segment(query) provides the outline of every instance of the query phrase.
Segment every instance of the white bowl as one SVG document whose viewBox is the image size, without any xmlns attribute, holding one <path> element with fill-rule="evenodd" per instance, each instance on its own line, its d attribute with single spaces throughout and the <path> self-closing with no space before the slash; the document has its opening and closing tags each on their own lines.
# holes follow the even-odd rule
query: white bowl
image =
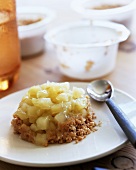
<svg viewBox="0 0 136 170">
<path fill-rule="evenodd" d="M 52 43 L 55 47 L 59 61 L 59 66 L 62 73 L 70 77 L 83 80 L 88 79 L 92 79 L 100 77 L 105 75 L 109 73 L 114 69 L 116 61 L 116 57 L 118 49 L 118 44 L 123 41 L 127 39 L 130 33 L 128 29 L 125 26 L 107 21 L 95 21 L 91 22 L 87 21 L 83 21 L 81 22 L 68 24 L 64 26 L 61 26 L 49 32 L 45 36 L 46 42 Z"/>
<path fill-rule="evenodd" d="M 120 23 L 124 25 L 128 28 L 129 28 L 130 30 L 133 17 L 133 14 L 136 9 L 136 0 L 96 0 L 73 0 L 71 5 L 74 10 L 79 13 L 85 18 L 93 20 L 99 19 L 99 20 L 101 19 L 114 21 Z M 103 5 L 120 5 L 120 7 L 105 9 L 96 9 L 96 7 L 99 7 Z"/>
<path fill-rule="evenodd" d="M 42 19 L 38 21 L 31 24 L 18 26 L 18 29 L 21 46 L 21 55 L 24 57 L 36 54 L 40 52 L 44 49 L 45 44 L 44 44 L 45 42 L 43 37 L 46 31 L 46 28 L 49 23 L 54 19 L 55 15 L 54 11 L 53 11 L 50 9 L 43 7 L 28 7 L 23 6 L 25 7 L 18 7 L 17 10 L 17 20 L 33 20 Z"/>
</svg>

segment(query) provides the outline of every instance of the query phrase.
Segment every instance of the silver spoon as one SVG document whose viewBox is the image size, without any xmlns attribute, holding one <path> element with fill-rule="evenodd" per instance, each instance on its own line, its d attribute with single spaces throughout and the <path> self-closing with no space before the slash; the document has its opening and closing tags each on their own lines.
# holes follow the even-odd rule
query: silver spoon
<svg viewBox="0 0 136 170">
<path fill-rule="evenodd" d="M 123 112 L 112 99 L 113 93 L 114 93 L 114 89 L 111 83 L 112 82 L 110 82 L 106 80 L 95 80 L 97 81 L 92 81 L 87 87 L 87 92 L 90 97 L 97 101 L 102 102 L 106 102 L 110 110 L 118 123 L 128 138 L 129 140 L 136 149 L 136 128 L 126 115 Z"/>
</svg>

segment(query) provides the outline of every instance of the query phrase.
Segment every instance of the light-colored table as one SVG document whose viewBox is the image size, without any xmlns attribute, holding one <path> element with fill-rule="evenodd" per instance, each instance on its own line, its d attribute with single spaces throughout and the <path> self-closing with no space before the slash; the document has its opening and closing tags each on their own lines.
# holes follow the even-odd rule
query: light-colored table
<svg viewBox="0 0 136 170">
<path fill-rule="evenodd" d="M 65 81 L 77 81 L 79 80 L 69 78 L 61 74 L 58 67 L 58 63 L 56 58 L 56 54 L 50 48 L 46 48 L 44 52 L 36 56 L 26 59 L 22 59 L 22 65 L 19 79 L 8 91 L 0 93 L 0 98 L 17 91 L 33 85 L 45 83 L 47 80 L 60 82 Z M 122 45 L 120 47 L 117 57 L 117 61 L 115 70 L 111 74 L 104 77 L 103 78 L 111 81 L 115 87 L 124 91 L 132 96 L 136 99 L 136 44 L 135 39 L 136 37 L 134 32 L 130 39 Z M 136 169 L 136 151 L 129 142 L 123 149 L 122 149 L 110 155 L 100 159 L 82 164 L 66 167 L 50 168 L 50 170 L 54 169 L 63 170 L 90 170 L 94 167 L 101 167 L 111 169 L 128 169 L 126 170 Z M 58 25 L 64 22 L 81 19 L 81 16 L 70 10 L 70 1 L 58 0 L 49 0 L 51 1 L 43 0 L 38 0 L 39 4 L 51 7 L 58 13 L 57 17 L 54 21 L 52 25 L 49 26 L 49 29 L 55 25 Z M 9 164 L 4 162 L 0 161 L 0 170 L 9 170 L 13 169 L 20 170 L 31 170 L 42 169 L 42 168 L 38 168 L 23 167 Z M 22 0 L 17 1 L 18 5 L 30 5 L 31 3 L 36 6 L 37 1 L 31 0 L 28 2 Z M 44 170 L 49 168 L 43 168 Z M 63 11 L 63 16 L 62 14 Z"/>
</svg>

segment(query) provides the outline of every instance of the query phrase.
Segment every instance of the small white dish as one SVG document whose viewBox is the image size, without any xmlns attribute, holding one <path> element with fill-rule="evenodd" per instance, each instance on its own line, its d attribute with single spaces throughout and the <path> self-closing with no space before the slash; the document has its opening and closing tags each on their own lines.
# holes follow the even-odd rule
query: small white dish
<svg viewBox="0 0 136 170">
<path fill-rule="evenodd" d="M 71 165 L 85 162 L 95 160 L 110 154 L 120 149 L 126 145 L 128 141 L 124 133 L 116 121 L 106 105 L 103 103 L 99 103 L 92 101 L 92 106 L 95 113 L 97 117 L 96 121 L 101 121 L 102 123 L 101 127 L 98 127 L 98 131 L 90 134 L 84 139 L 80 142 L 76 144 L 74 142 L 65 144 L 51 144 L 47 147 L 43 147 L 37 146 L 31 143 L 21 140 L 18 135 L 13 134 L 13 130 L 11 127 L 11 122 L 13 114 L 16 110 L 20 101 L 25 93 L 26 93 L 28 89 L 23 90 L 10 95 L 0 100 L 0 109 L 2 114 L 0 114 L 0 129 L 2 129 L 0 132 L 0 160 L 3 161 L 14 164 L 19 165 L 35 167 L 53 167 Z M 132 122 L 136 127 L 136 102 L 134 98 L 123 92 L 115 89 L 114 99 L 124 112 L 128 116 Z M 70 83 L 71 86 L 75 86 L 80 87 L 86 89 L 88 83 L 82 83 Z"/>
<path fill-rule="evenodd" d="M 81 14 L 83 17 L 84 18 L 92 20 L 101 20 L 99 19 L 105 20 L 109 20 L 117 22 L 122 24 L 126 26 L 126 27 L 130 29 L 131 27 L 134 12 L 136 9 L 136 0 L 96 0 L 73 0 L 71 4 L 72 9 Z"/>
<path fill-rule="evenodd" d="M 36 54 L 40 52 L 44 49 L 45 43 L 43 36 L 45 35 L 47 25 L 54 19 L 55 15 L 54 11 L 45 7 L 37 6 L 39 7 L 29 6 L 31 7 L 26 6 L 22 7 L 17 7 L 17 20 L 19 24 L 20 22 L 18 21 L 23 21 L 21 25 L 18 25 L 19 39 L 20 39 L 21 47 L 21 53 L 22 57 L 25 57 Z"/>
<path fill-rule="evenodd" d="M 130 33 L 128 29 L 122 25 L 107 21 L 82 21 L 80 22 L 67 24 L 63 26 L 58 27 L 50 31 L 45 35 L 45 39 L 50 43 L 54 45 L 56 50 L 59 62 L 59 66 L 62 73 L 67 76 L 74 78 L 83 80 L 87 79 L 91 79 L 98 78 L 110 73 L 115 67 L 116 61 L 116 57 L 118 50 L 118 46 L 120 42 L 125 41 L 128 37 Z"/>
</svg>

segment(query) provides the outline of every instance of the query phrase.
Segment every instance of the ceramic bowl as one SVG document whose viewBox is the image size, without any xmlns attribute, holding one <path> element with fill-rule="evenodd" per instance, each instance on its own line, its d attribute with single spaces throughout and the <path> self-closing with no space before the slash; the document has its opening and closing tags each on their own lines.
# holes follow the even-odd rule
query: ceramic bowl
<svg viewBox="0 0 136 170">
<path fill-rule="evenodd" d="M 19 36 L 21 47 L 21 53 L 22 57 L 25 57 L 36 54 L 40 52 L 44 49 L 45 43 L 45 41 L 43 37 L 46 31 L 46 28 L 49 23 L 54 19 L 55 15 L 54 11 L 53 11 L 50 9 L 43 7 L 30 7 L 26 6 L 28 7 L 18 7 L 17 10 L 17 16 L 18 28 Z"/>
<path fill-rule="evenodd" d="M 120 23 L 124 25 L 128 28 L 130 29 L 133 18 L 134 11 L 136 10 L 136 0 L 96 0 L 73 0 L 71 5 L 74 10 L 79 13 L 82 14 L 83 18 L 86 18 L 92 20 L 101 19 L 106 20 L 110 20 L 115 22 Z"/>
<path fill-rule="evenodd" d="M 51 44 L 53 44 L 57 54 L 59 62 L 59 66 L 62 73 L 67 76 L 74 78 L 83 80 L 88 79 L 92 79 L 96 78 L 101 77 L 109 73 L 115 68 L 116 58 L 118 50 L 118 46 L 120 42 L 125 41 L 128 37 L 130 33 L 126 27 L 122 25 L 107 21 L 91 21 L 93 22 L 85 21 L 76 23 L 72 23 L 62 26 L 53 29 L 46 34 L 45 39 Z"/>
</svg>

